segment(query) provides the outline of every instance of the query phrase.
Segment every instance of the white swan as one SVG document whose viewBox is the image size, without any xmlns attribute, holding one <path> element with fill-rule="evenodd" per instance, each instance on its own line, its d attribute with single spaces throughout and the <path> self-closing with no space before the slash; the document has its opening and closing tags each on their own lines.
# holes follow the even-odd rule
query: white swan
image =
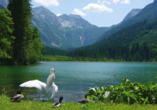
<svg viewBox="0 0 157 110">
<path fill-rule="evenodd" d="M 55 74 L 52 72 L 55 72 L 55 70 L 53 67 L 50 72 L 50 74 L 48 78 L 47 79 L 47 84 L 44 83 L 38 80 L 31 80 L 23 83 L 18 86 L 22 87 L 26 87 L 31 88 L 33 87 L 38 89 L 40 93 L 42 93 L 46 94 L 46 93 L 51 95 L 51 99 L 53 99 L 58 90 L 58 86 L 56 85 L 55 84 L 53 81 L 55 77 Z"/>
</svg>

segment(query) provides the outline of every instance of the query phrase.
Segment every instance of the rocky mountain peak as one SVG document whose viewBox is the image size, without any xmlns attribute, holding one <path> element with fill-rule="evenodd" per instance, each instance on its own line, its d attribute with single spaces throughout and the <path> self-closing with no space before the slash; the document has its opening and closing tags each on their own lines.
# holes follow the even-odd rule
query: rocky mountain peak
<svg viewBox="0 0 157 110">
<path fill-rule="evenodd" d="M 49 24 L 53 24 L 57 26 L 60 26 L 61 25 L 59 21 L 58 20 L 57 16 L 49 10 L 46 8 L 42 6 L 40 6 L 32 9 L 33 15 L 33 19 L 37 19 L 36 20 L 38 19 L 39 21 L 43 20 L 41 21 L 49 22 Z"/>
<path fill-rule="evenodd" d="M 69 17 L 74 18 L 82 18 L 80 15 L 70 14 Z"/>
<path fill-rule="evenodd" d="M 72 27 L 83 28 L 92 27 L 97 27 L 93 25 L 92 25 L 87 21 L 83 19 L 80 15 L 71 14 L 69 15 L 64 14 L 60 16 L 58 16 L 60 23 L 61 21 L 62 27 Z"/>
<path fill-rule="evenodd" d="M 123 20 L 124 21 L 128 20 L 129 18 L 133 18 L 132 17 L 137 15 L 141 10 L 142 9 L 132 9 Z"/>
</svg>

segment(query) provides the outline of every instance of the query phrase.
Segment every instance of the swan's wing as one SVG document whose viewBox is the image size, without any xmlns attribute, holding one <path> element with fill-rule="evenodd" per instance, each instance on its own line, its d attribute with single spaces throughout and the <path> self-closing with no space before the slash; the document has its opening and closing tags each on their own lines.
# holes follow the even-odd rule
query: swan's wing
<svg viewBox="0 0 157 110">
<path fill-rule="evenodd" d="M 36 88 L 40 91 L 44 91 L 46 88 L 46 84 L 38 80 L 30 80 L 32 81 L 28 81 L 23 83 L 18 86 L 22 87 L 26 87 L 31 88 L 33 87 Z"/>
</svg>

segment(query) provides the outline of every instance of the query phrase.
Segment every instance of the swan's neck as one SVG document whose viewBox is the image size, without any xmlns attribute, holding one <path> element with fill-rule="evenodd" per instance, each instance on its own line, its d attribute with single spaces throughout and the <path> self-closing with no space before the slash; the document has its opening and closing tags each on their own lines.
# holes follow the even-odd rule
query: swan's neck
<svg viewBox="0 0 157 110">
<path fill-rule="evenodd" d="M 52 86 L 53 81 L 55 76 L 56 75 L 52 74 L 48 76 L 50 77 L 47 78 L 47 86 Z"/>
</svg>

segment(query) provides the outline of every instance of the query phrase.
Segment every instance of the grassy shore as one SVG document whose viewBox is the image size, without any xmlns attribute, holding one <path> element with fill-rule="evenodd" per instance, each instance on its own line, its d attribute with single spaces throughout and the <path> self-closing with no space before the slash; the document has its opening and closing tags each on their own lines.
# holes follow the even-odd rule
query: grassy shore
<svg viewBox="0 0 157 110">
<path fill-rule="evenodd" d="M 97 58 L 83 57 L 74 57 L 68 56 L 54 55 L 55 56 L 51 55 L 44 55 L 42 59 L 40 60 L 43 61 L 71 61 L 82 62 L 80 61 L 85 62 L 157 62 L 156 60 L 144 61 L 126 61 L 123 59 L 108 59 L 104 57 L 102 58 Z"/>
<path fill-rule="evenodd" d="M 155 110 L 157 109 L 157 105 L 149 105 L 151 104 L 146 105 L 132 104 L 134 105 L 122 104 L 106 103 L 108 104 L 100 103 L 96 102 L 98 103 L 91 102 L 86 104 L 81 104 L 73 103 L 63 102 L 64 105 L 60 107 L 54 108 L 52 108 L 52 104 L 55 102 L 49 101 L 47 102 L 33 101 L 26 99 L 20 101 L 22 102 L 12 102 L 10 101 L 10 97 L 9 97 L 5 95 L 0 95 L 0 109 L 3 110 L 53 110 L 51 109 L 60 110 Z"/>
</svg>

